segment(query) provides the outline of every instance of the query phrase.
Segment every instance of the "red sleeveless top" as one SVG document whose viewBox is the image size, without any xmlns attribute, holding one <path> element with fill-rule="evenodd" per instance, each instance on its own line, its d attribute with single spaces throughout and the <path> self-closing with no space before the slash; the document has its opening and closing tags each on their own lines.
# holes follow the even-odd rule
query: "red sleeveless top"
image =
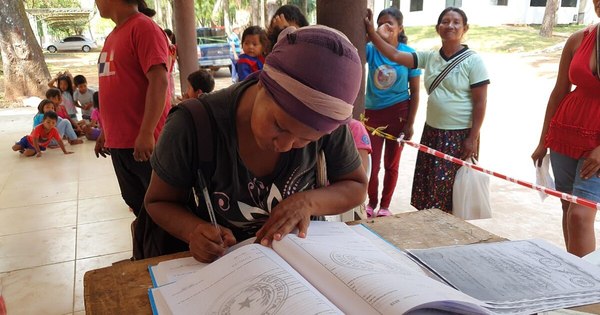
<svg viewBox="0 0 600 315">
<path fill-rule="evenodd" d="M 592 150 L 600 145 L 600 81 L 592 72 L 589 65 L 591 56 L 595 45 L 597 28 L 595 26 L 591 29 L 586 30 L 581 44 L 575 53 L 569 67 L 569 81 L 577 87 L 564 97 L 551 121 L 545 140 L 546 146 L 555 151 L 576 159 L 587 157 Z"/>
</svg>

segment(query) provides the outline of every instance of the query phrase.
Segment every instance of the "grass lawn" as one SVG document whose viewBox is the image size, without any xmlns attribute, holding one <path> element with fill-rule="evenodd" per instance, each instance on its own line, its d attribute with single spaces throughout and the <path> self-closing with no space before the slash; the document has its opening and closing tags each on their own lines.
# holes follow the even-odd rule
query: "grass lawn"
<svg viewBox="0 0 600 315">
<path fill-rule="evenodd" d="M 545 49 L 563 42 L 567 39 L 570 34 L 585 27 L 585 25 L 577 25 L 555 26 L 552 38 L 543 38 L 538 35 L 540 26 L 483 26 L 472 25 L 465 36 L 465 42 L 472 48 L 481 52 L 507 53 L 516 52 L 529 52 Z M 413 46 L 418 49 L 430 49 L 441 45 L 438 34 L 437 36 L 434 26 L 406 27 L 405 30 L 409 40 L 409 45 Z"/>
</svg>

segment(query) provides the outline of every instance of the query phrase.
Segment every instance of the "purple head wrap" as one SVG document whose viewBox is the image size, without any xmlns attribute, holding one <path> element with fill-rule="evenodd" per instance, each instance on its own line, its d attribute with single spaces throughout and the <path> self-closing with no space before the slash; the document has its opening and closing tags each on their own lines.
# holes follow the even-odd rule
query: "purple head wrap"
<svg viewBox="0 0 600 315">
<path fill-rule="evenodd" d="M 359 92 L 362 75 L 362 65 L 356 49 L 342 33 L 332 28 L 317 25 L 296 29 L 292 27 L 286 28 L 280 35 L 278 40 L 271 53 L 267 56 L 264 67 L 259 76 L 259 80 L 281 108 L 294 118 L 316 130 L 329 133 L 334 130 L 340 125 L 346 123 L 351 119 L 353 104 Z"/>
</svg>

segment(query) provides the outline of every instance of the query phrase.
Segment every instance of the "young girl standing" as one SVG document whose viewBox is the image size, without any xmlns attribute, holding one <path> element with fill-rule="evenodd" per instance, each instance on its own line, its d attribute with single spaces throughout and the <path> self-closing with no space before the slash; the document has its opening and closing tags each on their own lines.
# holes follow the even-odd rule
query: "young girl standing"
<svg viewBox="0 0 600 315">
<path fill-rule="evenodd" d="M 374 127 L 387 126 L 386 132 L 395 135 L 403 133 L 405 139 L 410 139 L 413 134 L 413 125 L 418 106 L 419 96 L 419 86 L 421 70 L 417 69 L 410 69 L 391 60 L 382 55 L 372 43 L 368 43 L 366 49 L 366 57 L 369 67 L 366 95 L 365 113 L 368 125 Z M 391 214 L 389 207 L 398 177 L 399 162 L 402 150 L 397 142 L 370 135 L 372 148 L 372 168 L 368 188 L 368 203 L 366 210 L 368 216 L 373 216 L 375 207 L 380 206 L 377 216 L 387 216 Z M 407 39 L 403 29 L 403 17 L 401 12 L 396 8 L 391 7 L 381 11 L 377 19 L 378 27 L 385 24 L 389 25 L 390 33 L 384 40 L 399 51 L 414 52 L 412 48 L 406 45 Z M 385 170 L 381 200 L 379 200 L 379 184 L 378 177 L 383 149 L 384 145 L 384 170 Z"/>
</svg>

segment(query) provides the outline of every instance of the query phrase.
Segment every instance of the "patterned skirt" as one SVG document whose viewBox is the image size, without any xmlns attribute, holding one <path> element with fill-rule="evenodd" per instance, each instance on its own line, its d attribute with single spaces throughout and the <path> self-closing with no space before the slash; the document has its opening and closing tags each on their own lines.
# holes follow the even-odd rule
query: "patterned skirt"
<svg viewBox="0 0 600 315">
<path fill-rule="evenodd" d="M 419 151 L 417 157 L 413 181 L 411 200 L 411 204 L 419 210 L 436 208 L 452 214 L 452 190 L 456 173 L 460 167 L 459 165 L 435 156 Z M 423 131 L 420 143 L 424 145 L 460 159 L 464 140 L 469 135 L 470 129 L 448 130 L 436 129 L 426 124 Z"/>
</svg>

